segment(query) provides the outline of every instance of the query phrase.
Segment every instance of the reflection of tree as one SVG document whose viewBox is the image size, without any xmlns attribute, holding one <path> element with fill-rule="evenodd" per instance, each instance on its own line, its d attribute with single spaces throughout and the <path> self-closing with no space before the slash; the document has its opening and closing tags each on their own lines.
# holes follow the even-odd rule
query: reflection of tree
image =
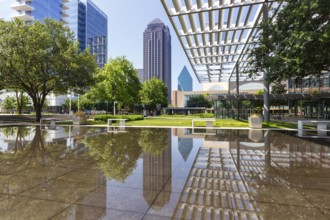
<svg viewBox="0 0 330 220">
<path fill-rule="evenodd" d="M 131 174 L 133 170 L 136 166 L 136 162 L 142 152 L 141 148 L 138 144 L 138 138 L 139 130 L 130 130 L 128 135 L 127 133 L 107 134 L 102 134 L 95 136 L 86 137 L 84 143 L 88 146 L 89 150 L 89 154 L 96 160 L 97 160 L 100 167 L 109 179 L 114 179 L 119 181 L 123 181 Z"/>
<path fill-rule="evenodd" d="M 33 130 L 25 127 L 17 127 L 17 137 L 14 142 L 15 142 L 15 147 L 7 152 L 0 154 L 0 173 L 6 175 L 6 174 L 15 173 L 25 170 L 32 167 L 45 166 L 49 166 L 54 165 L 61 166 L 63 159 L 67 159 L 75 155 L 76 150 L 67 151 L 66 145 L 51 143 L 45 143 L 44 135 L 45 135 L 47 131 L 41 129 L 38 125 L 34 130 L 35 134 L 32 140 L 30 141 L 25 140 L 24 137 L 26 132 L 33 132 Z M 8 130 L 3 133 L 10 132 Z"/>
<path fill-rule="evenodd" d="M 162 153 L 163 153 L 164 150 L 168 143 L 168 131 L 167 129 L 153 128 L 144 128 L 146 129 L 142 129 L 140 136 L 139 144 L 142 148 L 145 153 L 149 153 L 154 155 L 158 155 Z"/>
<path fill-rule="evenodd" d="M 29 132 L 29 128 L 25 127 L 5 127 L 7 128 L 3 128 L 2 131 L 5 137 L 12 137 L 16 136 L 14 145 L 12 150 L 15 151 L 22 149 L 24 147 L 25 137 L 28 136 Z"/>
</svg>

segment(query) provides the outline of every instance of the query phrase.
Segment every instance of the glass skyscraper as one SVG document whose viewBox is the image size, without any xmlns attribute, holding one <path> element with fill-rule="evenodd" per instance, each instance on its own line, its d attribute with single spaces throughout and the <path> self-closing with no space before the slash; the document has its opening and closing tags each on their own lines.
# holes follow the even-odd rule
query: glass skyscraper
<svg viewBox="0 0 330 220">
<path fill-rule="evenodd" d="M 17 18 L 23 21 L 27 24 L 30 24 L 34 20 L 38 20 L 42 21 L 46 17 L 61 21 L 66 22 L 66 18 L 68 17 L 67 10 L 68 9 L 67 4 L 70 0 L 0 0 L 0 18 L 8 21 L 13 19 Z"/>
<path fill-rule="evenodd" d="M 186 66 L 184 66 L 184 67 L 179 75 L 178 80 L 178 90 L 181 91 L 192 91 L 192 78 Z"/>
<path fill-rule="evenodd" d="M 101 69 L 107 61 L 107 23 L 107 15 L 92 2 L 93 1 L 88 0 L 84 1 L 80 0 L 71 0 L 69 3 L 69 7 L 68 12 L 69 16 L 68 21 L 70 29 L 74 32 L 76 37 L 79 41 L 80 45 L 80 49 L 83 50 L 89 47 L 92 53 L 96 55 L 97 63 Z"/>
<path fill-rule="evenodd" d="M 16 18 L 22 20 L 27 24 L 31 24 L 35 20 L 41 21 L 45 18 L 51 18 L 55 20 L 62 21 L 67 24 L 74 33 L 76 38 L 80 44 L 80 48 L 83 52 L 89 46 L 92 53 L 96 55 L 96 61 L 99 67 L 103 67 L 107 60 L 107 15 L 101 10 L 90 0 L 0 0 L 0 19 L 9 20 Z"/>
<path fill-rule="evenodd" d="M 144 77 L 144 81 L 152 79 L 154 76 L 161 80 L 167 85 L 168 89 L 168 103 L 171 103 L 171 38 L 169 28 L 158 18 L 149 23 L 144 33 L 144 54 L 143 61 Z"/>
</svg>

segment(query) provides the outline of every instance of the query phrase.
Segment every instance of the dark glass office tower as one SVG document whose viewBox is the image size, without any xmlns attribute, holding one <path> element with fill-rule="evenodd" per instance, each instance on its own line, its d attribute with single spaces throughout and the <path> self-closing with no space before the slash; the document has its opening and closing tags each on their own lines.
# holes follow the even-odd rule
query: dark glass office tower
<svg viewBox="0 0 330 220">
<path fill-rule="evenodd" d="M 154 77 L 156 77 L 163 81 L 168 87 L 168 103 L 171 103 L 171 38 L 169 28 L 158 18 L 149 23 L 144 33 L 144 58 L 143 62 L 144 76 L 144 81 L 152 79 Z"/>
</svg>

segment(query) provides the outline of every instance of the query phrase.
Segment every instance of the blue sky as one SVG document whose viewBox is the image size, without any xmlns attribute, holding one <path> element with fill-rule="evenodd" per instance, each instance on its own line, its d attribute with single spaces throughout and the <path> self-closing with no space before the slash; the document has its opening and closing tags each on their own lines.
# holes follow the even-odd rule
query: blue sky
<svg viewBox="0 0 330 220">
<path fill-rule="evenodd" d="M 177 78 L 183 67 L 186 65 L 193 79 L 194 86 L 194 90 L 200 90 L 201 86 L 198 82 L 181 45 L 162 5 L 160 0 L 128 0 L 124 1 L 116 0 L 91 0 L 108 15 L 108 56 L 113 58 L 119 56 L 124 56 L 133 63 L 136 68 L 143 68 L 143 33 L 148 24 L 155 18 L 159 18 L 170 28 L 172 40 L 172 90 L 177 90 Z"/>
</svg>

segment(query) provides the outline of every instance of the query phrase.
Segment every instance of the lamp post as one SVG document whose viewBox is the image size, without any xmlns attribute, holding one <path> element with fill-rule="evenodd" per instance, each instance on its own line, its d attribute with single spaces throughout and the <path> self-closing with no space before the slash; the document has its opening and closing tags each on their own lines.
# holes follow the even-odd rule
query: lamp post
<svg viewBox="0 0 330 220">
<path fill-rule="evenodd" d="M 116 110 L 115 110 L 117 102 L 118 101 L 114 101 L 113 110 L 113 114 L 116 115 Z"/>
<path fill-rule="evenodd" d="M 80 110 L 80 95 L 78 93 L 78 104 L 77 102 L 78 108 L 78 113 Z"/>
</svg>

